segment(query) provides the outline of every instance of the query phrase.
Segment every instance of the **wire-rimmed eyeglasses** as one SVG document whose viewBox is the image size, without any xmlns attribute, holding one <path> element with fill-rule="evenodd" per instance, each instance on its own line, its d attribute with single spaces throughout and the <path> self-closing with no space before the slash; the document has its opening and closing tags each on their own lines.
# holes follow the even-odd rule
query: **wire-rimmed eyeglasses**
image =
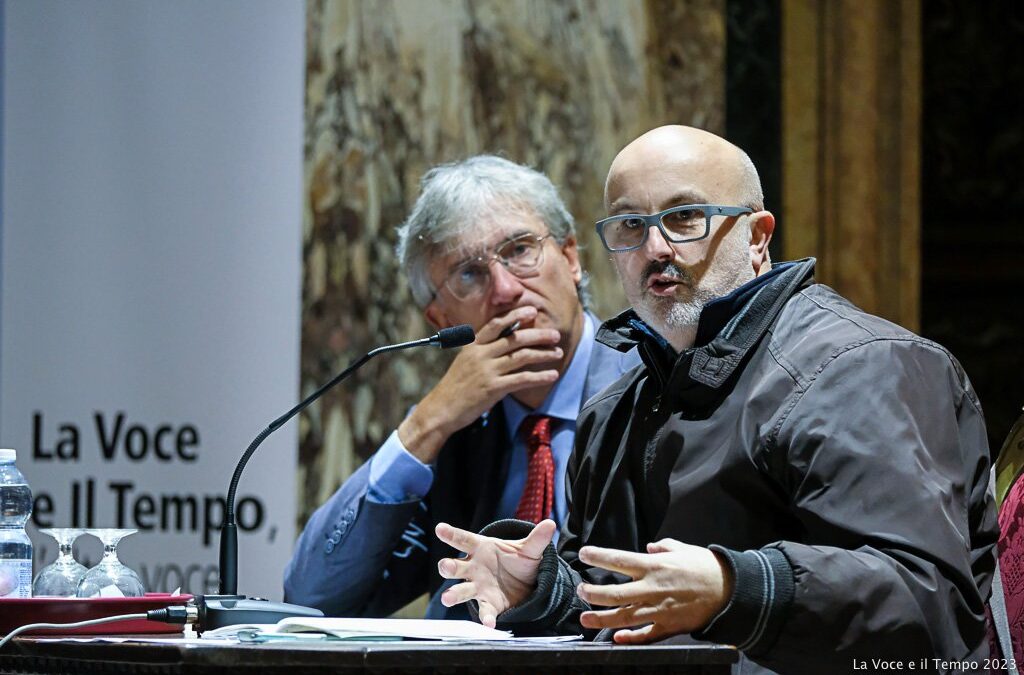
<svg viewBox="0 0 1024 675">
<path fill-rule="evenodd" d="M 446 277 L 443 284 L 456 299 L 462 301 L 474 300 L 484 295 L 490 286 L 492 279 L 490 267 L 492 261 L 498 262 L 509 272 L 519 278 L 528 278 L 536 275 L 543 261 L 543 243 L 553 234 L 539 235 L 530 233 L 516 236 L 503 241 L 494 247 L 491 253 L 472 257 L 458 264 Z"/>
</svg>

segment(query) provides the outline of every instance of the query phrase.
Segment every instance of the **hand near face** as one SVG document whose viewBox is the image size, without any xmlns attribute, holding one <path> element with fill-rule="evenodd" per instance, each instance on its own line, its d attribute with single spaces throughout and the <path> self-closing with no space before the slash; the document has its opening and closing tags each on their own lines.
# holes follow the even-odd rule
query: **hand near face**
<svg viewBox="0 0 1024 675">
<path fill-rule="evenodd" d="M 728 564 L 707 548 L 688 545 L 671 539 L 665 539 L 647 545 L 647 554 L 586 546 L 580 549 L 579 558 L 583 563 L 629 576 L 633 580 L 623 584 L 598 585 L 583 583 L 577 589 L 579 597 L 594 606 L 615 607 L 607 610 L 583 612 L 580 618 L 582 626 L 593 629 L 620 628 L 614 635 L 614 642 L 629 644 L 647 643 L 673 635 L 692 632 L 705 627 L 725 606 L 731 596 L 733 582 Z"/>
<path fill-rule="evenodd" d="M 537 315 L 537 308 L 525 306 L 493 318 L 478 331 L 475 342 L 462 348 L 443 377 L 398 428 L 399 437 L 405 447 L 422 462 L 429 463 L 434 460 L 441 447 L 450 435 L 471 423 L 505 396 L 524 389 L 553 384 L 559 377 L 558 365 L 564 354 L 558 343 L 561 336 L 556 329 L 527 327 L 501 338 L 501 331 L 516 320 L 530 326 Z"/>
<path fill-rule="evenodd" d="M 493 629 L 498 615 L 522 602 L 534 591 L 539 566 L 544 550 L 551 541 L 557 526 L 552 520 L 544 520 L 537 524 L 526 538 L 512 541 L 479 535 L 440 522 L 435 529 L 439 539 L 467 555 L 460 559 L 445 558 L 438 562 L 439 575 L 447 579 L 461 579 L 465 581 L 446 590 L 441 597 L 442 604 L 449 607 L 471 600 L 478 601 L 480 623 Z"/>
</svg>

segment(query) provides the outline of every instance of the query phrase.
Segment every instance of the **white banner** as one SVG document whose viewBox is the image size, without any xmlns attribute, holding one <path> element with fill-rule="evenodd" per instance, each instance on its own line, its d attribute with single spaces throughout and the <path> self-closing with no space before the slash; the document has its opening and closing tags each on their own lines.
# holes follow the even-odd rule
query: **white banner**
<svg viewBox="0 0 1024 675">
<path fill-rule="evenodd" d="M 0 238 L 0 446 L 17 448 L 19 466 L 35 491 L 35 526 L 128 527 L 140 530 L 119 546 L 120 559 L 137 571 L 150 591 L 214 592 L 217 584 L 218 529 L 223 515 L 223 499 L 234 465 L 254 435 L 298 400 L 305 3 L 296 1 L 88 2 L 8 1 L 3 4 L 2 228 Z M 292 422 L 263 444 L 244 474 L 238 491 L 239 592 L 280 599 L 281 575 L 294 541 L 297 422 Z M 32 529 L 37 568 L 55 558 L 55 542 Z M 83 554 L 94 563 L 100 548 L 95 541 Z"/>
</svg>

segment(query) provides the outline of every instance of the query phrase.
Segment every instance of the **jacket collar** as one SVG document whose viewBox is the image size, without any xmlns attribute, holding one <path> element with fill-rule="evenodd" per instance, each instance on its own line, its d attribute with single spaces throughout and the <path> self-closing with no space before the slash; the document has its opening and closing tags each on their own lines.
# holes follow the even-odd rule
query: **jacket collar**
<svg viewBox="0 0 1024 675">
<path fill-rule="evenodd" d="M 787 301 L 800 289 L 812 283 L 815 258 L 776 265 L 771 272 L 756 278 L 727 295 L 712 301 L 702 310 L 697 330 L 697 341 L 693 347 L 679 354 L 659 335 L 647 325 L 630 309 L 605 322 L 596 334 L 599 342 L 620 351 L 626 351 L 636 345 L 646 366 L 655 374 L 660 388 L 685 404 L 711 403 L 723 395 L 722 389 L 748 354 L 755 347 L 774 321 Z"/>
</svg>

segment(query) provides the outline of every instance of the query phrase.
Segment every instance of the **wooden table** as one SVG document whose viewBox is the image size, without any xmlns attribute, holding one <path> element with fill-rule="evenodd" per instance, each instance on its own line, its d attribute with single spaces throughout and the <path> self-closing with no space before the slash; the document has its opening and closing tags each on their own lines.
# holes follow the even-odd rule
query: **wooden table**
<svg viewBox="0 0 1024 675">
<path fill-rule="evenodd" d="M 554 673 L 639 673 L 726 674 L 739 655 L 734 648 L 721 646 L 623 646 L 588 643 L 564 643 L 548 646 L 524 645 L 447 645 L 431 642 L 357 643 L 279 643 L 225 646 L 181 642 L 177 644 L 48 642 L 35 638 L 17 638 L 0 652 L 0 673 L 118 673 L 203 675 L 229 672 L 275 675 L 294 675 L 361 672 L 394 674 L 433 673 L 527 674 Z"/>
</svg>

